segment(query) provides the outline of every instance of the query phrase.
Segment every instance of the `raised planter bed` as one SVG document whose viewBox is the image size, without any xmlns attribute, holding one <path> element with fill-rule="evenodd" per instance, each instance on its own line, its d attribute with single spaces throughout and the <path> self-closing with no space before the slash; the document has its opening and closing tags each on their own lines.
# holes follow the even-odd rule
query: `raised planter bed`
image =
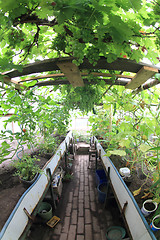
<svg viewBox="0 0 160 240">
<path fill-rule="evenodd" d="M 24 211 L 24 207 L 26 209 L 29 214 L 33 216 L 36 215 L 40 204 L 42 201 L 44 196 L 48 189 L 50 185 L 50 177 L 48 173 L 48 170 L 50 170 L 50 173 L 53 174 L 66 150 L 66 147 L 69 146 L 70 141 L 72 138 L 72 134 L 73 133 L 69 132 L 66 137 L 65 140 L 60 145 L 56 152 L 46 164 L 43 168 L 44 173 L 40 175 L 39 176 L 35 182 L 23 193 L 9 217 L 5 223 L 0 233 L 0 239 L 4 240 L 8 239 L 12 240 L 19 239 L 25 239 L 25 233 L 29 228 L 29 221 L 28 217 Z"/>
<path fill-rule="evenodd" d="M 101 158 L 103 166 L 105 170 L 105 171 L 110 173 L 110 184 L 116 200 L 123 217 L 131 239 L 144 240 L 156 240 L 155 236 L 151 230 L 137 203 L 134 198 L 132 194 L 123 180 L 116 168 L 112 162 L 109 157 L 105 156 L 107 154 L 106 153 L 101 145 L 95 137 L 94 140 L 97 144 L 97 151 L 102 153 L 101 154 Z"/>
</svg>

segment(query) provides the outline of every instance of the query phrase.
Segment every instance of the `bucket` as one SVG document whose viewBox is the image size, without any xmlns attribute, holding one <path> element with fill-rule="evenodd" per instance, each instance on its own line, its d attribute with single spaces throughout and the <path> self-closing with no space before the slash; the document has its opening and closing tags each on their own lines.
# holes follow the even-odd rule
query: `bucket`
<svg viewBox="0 0 160 240">
<path fill-rule="evenodd" d="M 158 205 L 156 205 L 158 204 L 151 199 L 149 199 L 145 201 L 144 202 L 142 206 L 141 211 L 145 217 L 149 216 L 150 214 L 156 210 Z"/>
<path fill-rule="evenodd" d="M 52 217 L 52 207 L 49 203 L 45 202 L 42 202 L 38 211 L 38 215 L 45 220 L 50 220 Z"/>
<path fill-rule="evenodd" d="M 108 184 L 107 182 L 102 182 L 104 183 L 99 184 L 97 188 L 98 192 L 98 200 L 100 203 L 104 203 L 106 198 L 107 189 L 108 187 L 107 188 Z"/>
<path fill-rule="evenodd" d="M 102 183 L 105 182 L 107 182 L 107 177 L 105 172 L 104 169 L 100 169 L 96 170 L 96 184 L 97 186 Z"/>
<path fill-rule="evenodd" d="M 106 236 L 107 240 L 120 240 L 124 239 L 124 238 L 126 234 L 126 232 L 124 228 L 119 226 L 111 226 L 113 227 L 109 227 L 107 230 Z"/>
</svg>

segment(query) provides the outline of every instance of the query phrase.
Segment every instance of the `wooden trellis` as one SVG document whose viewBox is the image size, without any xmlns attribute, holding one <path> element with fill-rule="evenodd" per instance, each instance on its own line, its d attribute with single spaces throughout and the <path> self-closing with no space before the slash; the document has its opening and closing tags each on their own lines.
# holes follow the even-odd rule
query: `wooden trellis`
<svg viewBox="0 0 160 240">
<path fill-rule="evenodd" d="M 20 72 L 17 70 L 13 70 L 2 74 L 2 81 L 6 84 L 14 84 L 16 89 L 21 90 L 26 89 L 24 82 L 28 82 L 37 81 L 30 87 L 37 86 L 43 86 L 67 84 L 72 84 L 73 87 L 81 87 L 87 84 L 94 84 L 94 80 L 88 80 L 88 75 L 90 75 L 97 78 L 97 80 L 103 80 L 106 84 L 111 85 L 121 85 L 128 89 L 136 90 L 137 92 L 143 89 L 146 89 L 155 85 L 160 82 L 154 77 L 157 72 L 158 74 L 160 70 L 158 67 L 149 65 L 142 63 L 137 63 L 128 59 L 118 58 L 113 63 L 108 63 L 106 58 L 102 57 L 100 58 L 95 66 L 89 63 L 88 59 L 84 59 L 83 63 L 78 67 L 71 61 L 75 58 L 67 57 L 63 58 L 48 59 L 25 65 L 22 72 Z M 109 71 L 118 71 L 122 74 L 115 74 L 116 80 L 112 80 L 113 74 L 109 73 Z M 151 79 L 150 84 L 146 83 L 147 79 Z M 47 73 L 52 72 L 54 73 Z"/>
</svg>

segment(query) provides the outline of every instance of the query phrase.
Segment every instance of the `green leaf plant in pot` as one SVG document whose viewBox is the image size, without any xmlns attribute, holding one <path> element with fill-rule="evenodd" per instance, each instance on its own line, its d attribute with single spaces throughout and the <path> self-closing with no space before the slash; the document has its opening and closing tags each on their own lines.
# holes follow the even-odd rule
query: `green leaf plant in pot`
<svg viewBox="0 0 160 240">
<path fill-rule="evenodd" d="M 158 147 L 153 147 L 148 150 L 149 151 L 153 151 L 153 154 L 149 157 L 149 161 L 152 166 L 154 170 L 152 175 L 153 177 L 153 183 L 151 187 L 150 186 L 150 190 L 153 195 L 153 199 L 158 205 L 160 202 L 160 161 L 159 154 L 160 146 L 156 146 Z M 160 230 L 160 206 L 158 206 L 157 210 L 156 210 L 154 215 L 150 224 L 150 228 L 155 232 L 159 230 Z M 157 145 L 159 145 L 159 140 L 158 143 Z"/>
<path fill-rule="evenodd" d="M 60 143 L 56 138 L 55 140 L 53 136 L 47 136 L 44 140 L 39 146 L 40 155 L 44 156 L 48 159 L 49 159 L 53 156 L 57 149 Z"/>
<path fill-rule="evenodd" d="M 151 185 L 150 189 L 152 192 L 154 197 L 153 197 L 155 202 L 160 203 L 160 162 L 159 153 L 160 147 L 158 146 L 159 147 L 154 147 L 149 149 L 148 151 L 153 151 L 153 153 L 151 157 L 150 158 L 150 164 L 152 164 L 153 172 L 152 176 L 153 182 L 152 187 Z M 158 214 L 160 214 L 160 209 L 158 208 L 156 212 Z"/>
<path fill-rule="evenodd" d="M 14 175 L 19 177 L 20 181 L 22 182 L 25 187 L 29 187 L 35 181 L 38 176 L 38 174 L 42 172 L 42 171 L 36 163 L 38 161 L 40 161 L 40 159 L 36 159 L 35 157 L 31 157 L 30 155 L 25 155 L 21 158 L 23 159 L 14 160 L 13 166 L 14 166 L 16 170 Z"/>
</svg>

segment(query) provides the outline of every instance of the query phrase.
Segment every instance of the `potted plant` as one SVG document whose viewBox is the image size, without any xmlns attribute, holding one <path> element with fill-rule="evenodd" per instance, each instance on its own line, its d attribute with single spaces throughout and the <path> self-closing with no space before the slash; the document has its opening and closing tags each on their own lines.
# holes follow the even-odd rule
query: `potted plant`
<svg viewBox="0 0 160 240">
<path fill-rule="evenodd" d="M 31 185 L 36 179 L 39 173 L 42 171 L 36 163 L 36 161 L 40 161 L 40 159 L 36 159 L 35 157 L 31 157 L 30 155 L 24 155 L 22 159 L 16 160 L 14 160 L 13 166 L 14 166 L 16 170 L 14 175 L 19 177 L 21 182 L 23 183 L 26 188 L 27 185 L 27 187 Z"/>
<path fill-rule="evenodd" d="M 141 209 L 141 211 L 146 218 L 148 216 L 157 209 L 158 204 L 154 201 L 151 199 L 147 199 L 149 200 L 144 201 L 143 205 Z"/>
<path fill-rule="evenodd" d="M 60 141 L 53 137 L 53 136 L 49 136 L 45 138 L 43 142 L 42 141 L 40 145 L 39 146 L 40 151 L 39 149 L 41 155 L 43 155 L 47 158 L 49 159 L 53 156 L 57 149 L 59 144 L 60 144 Z"/>
<path fill-rule="evenodd" d="M 68 182 L 72 180 L 73 176 L 73 173 L 69 174 L 71 173 L 66 173 L 63 178 L 64 183 L 65 182 Z"/>
<path fill-rule="evenodd" d="M 152 221 L 150 225 L 151 230 L 152 228 L 152 231 L 156 232 L 156 231 L 160 230 L 160 215 L 156 215 L 152 220 Z"/>
</svg>

